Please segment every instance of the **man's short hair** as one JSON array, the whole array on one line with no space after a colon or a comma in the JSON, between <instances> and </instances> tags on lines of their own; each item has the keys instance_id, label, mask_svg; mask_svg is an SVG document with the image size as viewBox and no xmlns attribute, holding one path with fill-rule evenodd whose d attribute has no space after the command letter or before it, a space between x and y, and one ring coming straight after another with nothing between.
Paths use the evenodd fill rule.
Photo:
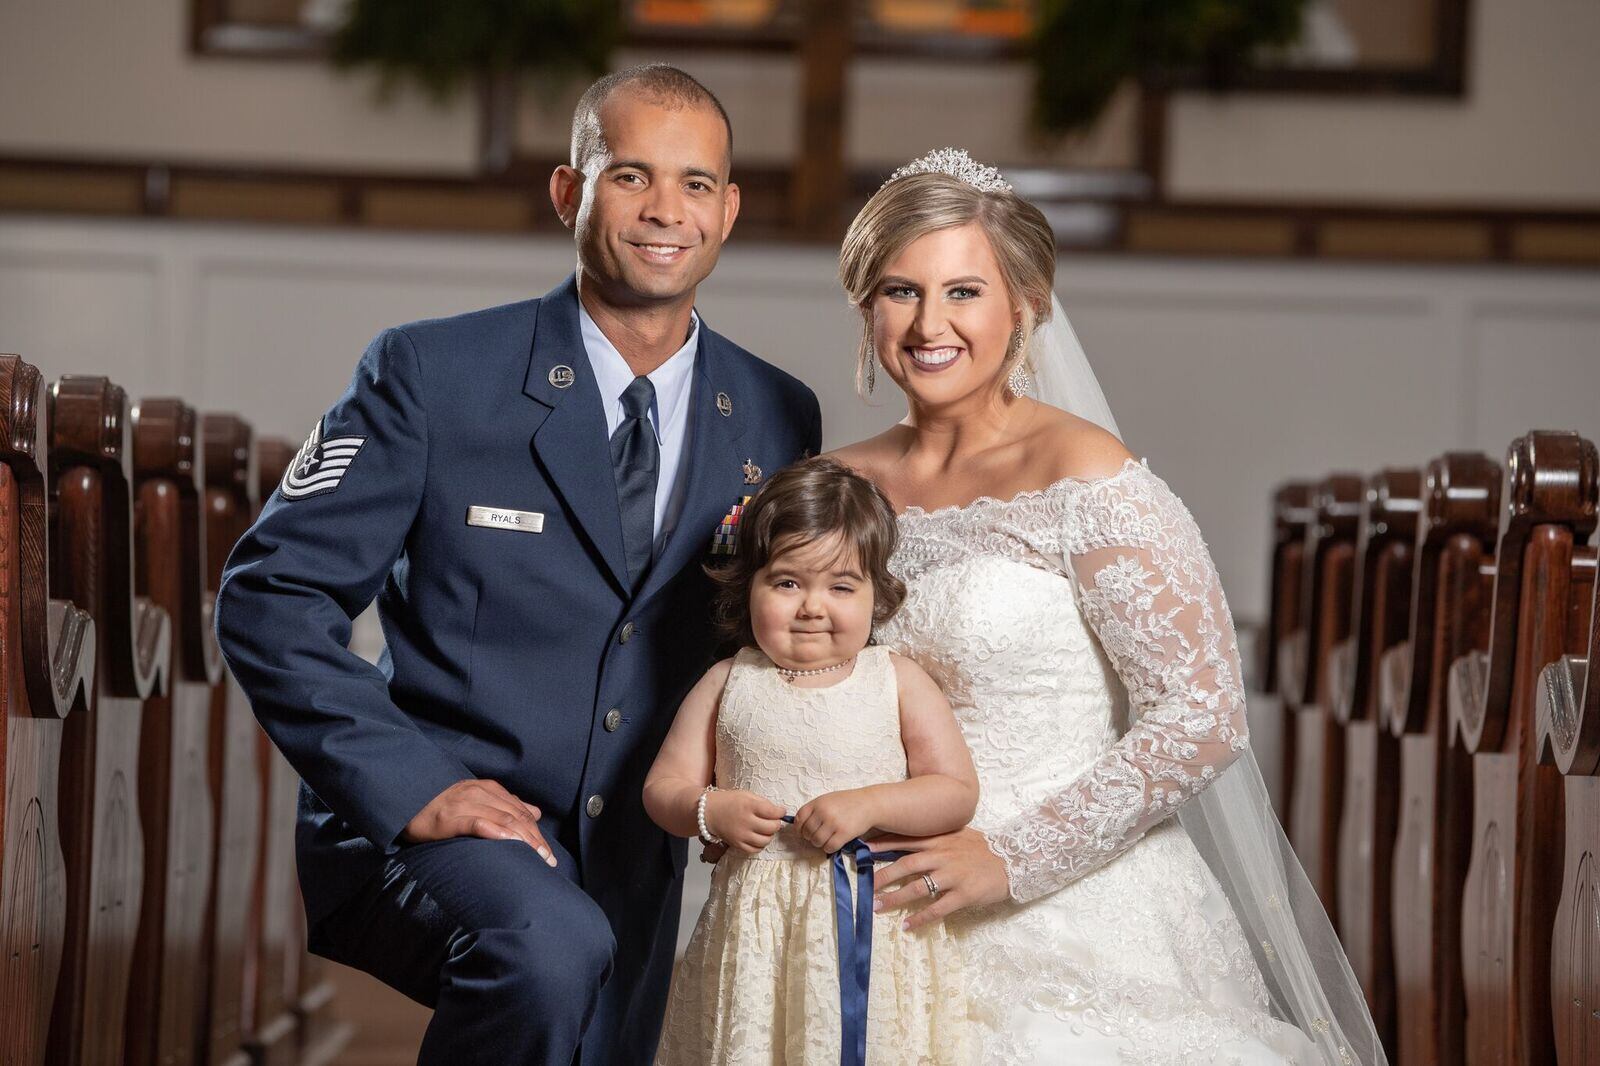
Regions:
<instances>
[{"instance_id":1,"label":"man's short hair","mask_svg":"<svg viewBox=\"0 0 1600 1066\"><path fill-rule=\"evenodd\" d=\"M611 73L594 82L581 97L575 109L571 131L571 167L583 172L591 159L607 150L599 112L612 91L624 88L637 93L654 103L673 109L684 107L709 107L721 117L727 132L728 154L730 164L733 138L731 123L722 104L710 90L684 71L665 63L651 63Z\"/></svg>"}]
</instances>

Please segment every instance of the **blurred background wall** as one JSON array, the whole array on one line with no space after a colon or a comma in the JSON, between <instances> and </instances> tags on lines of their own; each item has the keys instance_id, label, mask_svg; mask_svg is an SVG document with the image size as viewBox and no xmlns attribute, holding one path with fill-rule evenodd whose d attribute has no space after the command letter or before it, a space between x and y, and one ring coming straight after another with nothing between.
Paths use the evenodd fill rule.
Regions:
<instances>
[{"instance_id":1,"label":"blurred background wall","mask_svg":"<svg viewBox=\"0 0 1600 1066\"><path fill-rule=\"evenodd\" d=\"M1600 201L1600 141L1591 128L1600 75L1592 60L1600 34L1600 9L1585 0L1474 0L1469 6L1463 95L1233 93L1175 89L1170 100L1167 194L1178 198L1328 199L1387 203L1589 207ZM242 55L196 54L189 43L194 0L11 0L0 8L0 153L91 158L117 157L280 167L469 174L476 168L479 113L468 93L441 107L410 89L385 108L372 107L370 77L339 75L316 58L247 61ZM1026 59L870 54L851 59L845 124L848 161L887 170L935 145L954 142L995 163L1127 166L1135 161L1137 134L1127 124L1138 92L1130 87L1091 132L1061 146L1035 144L1028 125L1031 65ZM659 59L682 65L720 96L734 121L740 164L791 162L800 127L800 60L789 52L669 43L618 47L612 66ZM536 157L565 155L572 105L585 87L581 79L562 84L527 84L516 132L517 145ZM1354 6L1432 11L1443 0ZM263 3L255 7L300 9L313 5Z\"/></svg>"},{"instance_id":2,"label":"blurred background wall","mask_svg":"<svg viewBox=\"0 0 1600 1066\"><path fill-rule=\"evenodd\" d=\"M1600 336L1600 279L1587 273L1502 268L1207 262L1063 256L1057 287L1101 379L1129 446L1169 480L1200 519L1238 614L1247 621L1263 615L1269 489L1280 479L1322 472L1330 457L1358 472L1426 459L1448 448L1481 448L1498 457L1512 438L1534 424L1600 433L1600 387L1595 378ZM24 354L51 376L90 366L127 386L132 396L178 394L204 409L237 410L263 432L299 440L344 387L366 341L386 325L539 295L574 267L571 243L558 237L496 237L270 230L229 224L22 218L0 220L0 347ZM897 393L881 390L870 405L852 391L857 325L836 282L837 254L828 247L734 241L700 293L699 306L714 327L811 384L823 402L826 446L838 446L879 430L905 414Z\"/></svg>"},{"instance_id":3,"label":"blurred background wall","mask_svg":"<svg viewBox=\"0 0 1600 1066\"><path fill-rule=\"evenodd\" d=\"M1171 482L1199 518L1241 621L1263 617L1270 490L1282 479L1420 463L1450 448L1502 453L1512 437L1536 426L1600 435L1600 76L1600 6L1589 0L1320 0L1309 5L1299 38L1228 73L1139 69L1071 133L1043 137L1032 117L1037 80L1077 54L1028 44L1041 4L928 0L828 5L808 0L642 0L622 5L610 67L665 59L696 75L724 100L736 130L734 178L747 189L747 209L698 303L716 329L807 381L822 398L829 447L875 432L904 414L893 390L867 405L851 389L856 328L834 277L841 225L891 168L931 148L953 143L1000 167L1051 216L1062 242L1057 289L1095 363L1130 447ZM551 165L564 159L571 109L588 78L533 75L496 86L474 81L442 103L406 81L381 105L370 68L340 73L326 62L327 27L342 17L339 3L257 0L8 0L0 3L0 351L21 353L46 373L104 372L137 396L178 394L203 410L235 410L262 432L299 440L344 385L365 341L384 326L538 295L573 269L573 251L543 192ZM391 1001L356 997L352 1009L393 1020ZM381 1040L349 1061L389 1061ZM402 1051L413 1030L389 1028Z\"/></svg>"},{"instance_id":4,"label":"blurred background wall","mask_svg":"<svg viewBox=\"0 0 1600 1066\"><path fill-rule=\"evenodd\" d=\"M1087 131L1049 144L1029 127L1031 60L871 53L850 60L843 104L844 166L872 187L890 168L934 146L957 143L1048 190L1050 179L1158 183L1144 194L1065 198L1046 206L1069 224L1092 210L1120 210L1123 247L1064 249L1057 282L1133 447L1171 480L1202 520L1240 615L1260 616L1267 488L1334 455L1359 471L1466 446L1499 453L1514 434L1534 423L1600 431L1600 386L1573 389L1600 349L1600 148L1591 113L1600 96L1600 7L1582 0L1482 0L1469 6L1462 95L1164 90L1159 174L1141 173L1140 90L1130 84ZM364 342L384 325L538 295L573 268L570 240L555 224L544 191L549 165L564 154L571 108L587 79L524 85L514 127L520 172L476 186L484 111L469 91L442 105L409 86L378 107L370 74L339 74L317 57L196 54L191 0L57 0L0 5L0 209L0 348L29 356L51 375L93 365L139 394L170 392L245 415L263 431L299 438L342 387ZM716 327L809 382L824 399L830 447L874 431L904 413L893 396L866 406L849 389L854 327L836 283L832 235L790 234L759 214L736 230L700 301ZM612 65L666 58L701 78L726 102L736 129L736 179L754 169L758 183L796 163L802 77L795 51L623 42ZM373 188L351 219L344 174L423 183ZM1305 255L1304 213L1319 211L1316 254ZM274 214L290 224L248 224L251 214ZM269 14L306 6L256 3Z\"/></svg>"}]
</instances>

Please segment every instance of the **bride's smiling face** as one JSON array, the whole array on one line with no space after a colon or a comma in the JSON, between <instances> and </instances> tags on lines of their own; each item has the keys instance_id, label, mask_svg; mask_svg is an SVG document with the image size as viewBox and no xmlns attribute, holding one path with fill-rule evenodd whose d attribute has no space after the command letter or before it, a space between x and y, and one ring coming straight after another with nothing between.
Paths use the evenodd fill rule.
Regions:
<instances>
[{"instance_id":1,"label":"bride's smiling face","mask_svg":"<svg viewBox=\"0 0 1600 1066\"><path fill-rule=\"evenodd\" d=\"M903 389L914 406L941 407L972 397L988 397L1001 389L1012 333L1021 316L1005 285L991 243L977 222L929 232L908 245L885 269L868 307L874 346L884 371Z\"/></svg>"}]
</instances>

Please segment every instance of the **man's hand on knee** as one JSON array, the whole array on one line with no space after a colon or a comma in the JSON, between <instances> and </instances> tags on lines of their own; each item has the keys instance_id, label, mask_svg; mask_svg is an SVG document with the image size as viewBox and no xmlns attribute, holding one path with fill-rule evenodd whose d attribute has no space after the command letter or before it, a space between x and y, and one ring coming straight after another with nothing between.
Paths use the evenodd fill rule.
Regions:
<instances>
[{"instance_id":1,"label":"man's hand on knee","mask_svg":"<svg viewBox=\"0 0 1600 1066\"><path fill-rule=\"evenodd\" d=\"M512 794L497 782L490 780L463 780L445 789L410 820L401 834L402 842L413 844L463 837L476 837L494 840L520 840L532 847L552 868L558 863L537 826L542 812Z\"/></svg>"}]
</instances>

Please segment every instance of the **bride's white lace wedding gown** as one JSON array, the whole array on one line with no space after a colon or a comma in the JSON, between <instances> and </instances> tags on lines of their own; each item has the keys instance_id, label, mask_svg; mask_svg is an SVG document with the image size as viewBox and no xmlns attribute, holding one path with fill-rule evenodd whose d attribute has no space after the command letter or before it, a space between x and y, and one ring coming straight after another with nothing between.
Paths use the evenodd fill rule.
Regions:
<instances>
[{"instance_id":1,"label":"bride's white lace wedding gown","mask_svg":"<svg viewBox=\"0 0 1600 1066\"><path fill-rule=\"evenodd\" d=\"M940 683L955 709L978 769L982 795L974 823L1006 865L1012 900L954 915L948 922L965 941L985 1064L1321 1063L1322 1059L1301 1031L1272 1017L1261 973L1225 895L1172 813L1217 776L1247 744L1235 631L1212 562L1188 510L1145 465L1129 460L1117 474L1091 480L1068 479L1015 498L903 514L893 569L910 587L904 607L879 633L877 640L915 659Z\"/></svg>"}]
</instances>

